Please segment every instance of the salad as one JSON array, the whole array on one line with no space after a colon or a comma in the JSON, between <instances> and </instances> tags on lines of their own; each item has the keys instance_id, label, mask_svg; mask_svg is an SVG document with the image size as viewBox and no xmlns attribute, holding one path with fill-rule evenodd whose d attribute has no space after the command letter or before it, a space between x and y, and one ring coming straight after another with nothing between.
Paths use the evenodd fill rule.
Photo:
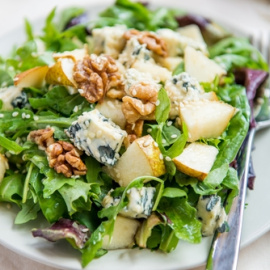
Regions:
<instances>
[{"instance_id":1,"label":"salad","mask_svg":"<svg viewBox=\"0 0 270 270\"><path fill-rule=\"evenodd\" d=\"M234 198L238 193L237 155L251 125L268 115L268 104L263 92L263 85L268 75L268 67L261 55L246 39L232 36L219 26L207 19L180 11L163 8L152 9L145 4L121 0L117 0L113 6L106 8L96 19L88 18L85 10L81 8L72 8L64 10L57 19L55 8L47 17L42 34L34 34L30 22L25 22L27 41L14 50L9 57L0 59L0 201L15 204L20 208L13 223L22 225L41 216L47 220L47 227L32 228L33 237L41 237L53 242L65 239L82 254L82 266L86 267L93 259L103 256L111 249L144 248L166 252L172 252L181 240L197 244L204 237L212 236L215 231L228 232L227 216Z\"/></svg>"}]
</instances>

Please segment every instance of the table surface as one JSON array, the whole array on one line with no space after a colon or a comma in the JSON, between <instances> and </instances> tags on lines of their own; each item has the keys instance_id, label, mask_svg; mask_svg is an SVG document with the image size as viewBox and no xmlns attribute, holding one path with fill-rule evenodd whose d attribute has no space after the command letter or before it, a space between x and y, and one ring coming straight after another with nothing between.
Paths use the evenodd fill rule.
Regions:
<instances>
[{"instance_id":1,"label":"table surface","mask_svg":"<svg viewBox=\"0 0 270 270\"><path fill-rule=\"evenodd\" d=\"M221 21L227 21L228 13L232 20L237 19L240 25L244 25L246 29L254 30L259 29L266 29L270 30L270 2L265 0L228 0L224 4L225 0L206 0L203 3L198 0L190 0L183 4L183 8L186 5L200 5L201 14L209 14L209 16L216 17ZM88 1L60 0L56 1L52 0L41 1L29 0L0 0L0 36L12 30L22 23L24 18L28 18L31 22L44 14L46 14L56 5L61 7L78 3L84 4ZM270 270L270 231L252 243L240 250L238 265L237 270L246 270L253 269ZM54 270L56 269L33 261L13 252L0 245L0 268L6 270ZM220 12L219 5L222 1L223 12ZM195 270L201 270L205 268L203 266L192 269ZM244 11L239 16L239 8ZM231 9L233 3L235 8ZM0 220L0 229L1 227L1 218Z\"/></svg>"}]
</instances>

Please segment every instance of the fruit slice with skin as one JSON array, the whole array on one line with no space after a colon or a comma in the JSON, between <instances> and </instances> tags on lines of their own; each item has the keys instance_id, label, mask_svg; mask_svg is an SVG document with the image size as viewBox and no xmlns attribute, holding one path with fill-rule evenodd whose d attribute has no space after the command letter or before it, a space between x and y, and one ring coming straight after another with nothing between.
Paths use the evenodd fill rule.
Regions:
<instances>
[{"instance_id":1,"label":"fruit slice with skin","mask_svg":"<svg viewBox=\"0 0 270 270\"><path fill-rule=\"evenodd\" d=\"M193 142L200 139L216 138L221 135L226 128L230 120L236 112L236 108L228 104L221 101L210 100L202 99L204 100L189 101L185 101L180 104L179 108L180 118L182 122L185 122L188 130L188 141Z\"/></svg>"},{"instance_id":2,"label":"fruit slice with skin","mask_svg":"<svg viewBox=\"0 0 270 270\"><path fill-rule=\"evenodd\" d=\"M115 166L111 167L105 167L104 170L121 186L126 186L134 179L141 176L152 176L159 177L165 173L165 167L162 155L157 145L151 136L149 135L137 139L128 147L126 151L121 157L118 161Z\"/></svg>"},{"instance_id":3,"label":"fruit slice with skin","mask_svg":"<svg viewBox=\"0 0 270 270\"><path fill-rule=\"evenodd\" d=\"M140 223L138 220L124 217L118 215L115 220L114 229L112 237L110 242L110 238L107 234L103 239L102 248L111 250L114 249L118 249L131 248L134 244L134 238Z\"/></svg>"},{"instance_id":4,"label":"fruit slice with skin","mask_svg":"<svg viewBox=\"0 0 270 270\"><path fill-rule=\"evenodd\" d=\"M74 62L71 58L65 57L63 58L59 58L57 62L51 67L49 69L47 73L46 78L47 83L52 84L68 86L76 87L76 83L74 79L73 78L73 74Z\"/></svg>"},{"instance_id":5,"label":"fruit slice with skin","mask_svg":"<svg viewBox=\"0 0 270 270\"><path fill-rule=\"evenodd\" d=\"M0 184L3 179L6 171L9 167L8 162L5 156L0 153Z\"/></svg>"},{"instance_id":6,"label":"fruit slice with skin","mask_svg":"<svg viewBox=\"0 0 270 270\"><path fill-rule=\"evenodd\" d=\"M38 66L33 68L32 68L16 75L14 78L14 85L21 88L28 87L36 87L38 88L42 86L45 81L45 77L49 69L49 67L47 66Z\"/></svg>"},{"instance_id":7,"label":"fruit slice with skin","mask_svg":"<svg viewBox=\"0 0 270 270\"><path fill-rule=\"evenodd\" d=\"M62 58L69 58L73 60L75 62L79 60L82 60L87 54L88 56L88 51L86 45L85 47L80 49L76 49L72 51L67 51L59 53L54 53L53 56L54 60L56 60L56 61Z\"/></svg>"},{"instance_id":8,"label":"fruit slice with skin","mask_svg":"<svg viewBox=\"0 0 270 270\"><path fill-rule=\"evenodd\" d=\"M212 60L210 59L201 52L194 49L195 48L188 47L185 50L184 57L185 69L187 73L191 76L195 78L200 82L213 82L216 76L221 76L226 74L226 71L220 66Z\"/></svg>"},{"instance_id":9,"label":"fruit slice with skin","mask_svg":"<svg viewBox=\"0 0 270 270\"><path fill-rule=\"evenodd\" d=\"M176 166L178 170L192 177L196 177L200 180L204 180L207 176L211 169L218 153L218 149L213 146L201 143L194 142L188 145L179 156L175 157L173 161Z\"/></svg>"}]
</instances>

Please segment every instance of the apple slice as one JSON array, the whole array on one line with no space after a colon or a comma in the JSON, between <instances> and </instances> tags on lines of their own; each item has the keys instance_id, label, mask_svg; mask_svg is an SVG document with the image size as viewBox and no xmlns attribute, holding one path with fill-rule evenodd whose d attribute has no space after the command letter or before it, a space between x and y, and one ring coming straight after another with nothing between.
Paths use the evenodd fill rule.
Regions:
<instances>
[{"instance_id":1,"label":"apple slice","mask_svg":"<svg viewBox=\"0 0 270 270\"><path fill-rule=\"evenodd\" d=\"M0 153L0 184L3 179L6 171L9 167L8 162L5 156Z\"/></svg>"},{"instance_id":2,"label":"apple slice","mask_svg":"<svg viewBox=\"0 0 270 270\"><path fill-rule=\"evenodd\" d=\"M173 161L176 166L178 170L190 176L198 178L200 180L204 180L210 171L212 167L218 153L218 149L213 146L201 143L194 142L188 145L179 156L175 157Z\"/></svg>"},{"instance_id":3,"label":"apple slice","mask_svg":"<svg viewBox=\"0 0 270 270\"><path fill-rule=\"evenodd\" d=\"M212 82L215 78L217 76L221 76L226 74L226 71L220 66L215 62L207 57L202 52L198 51L191 47L186 47L184 54L184 58L185 68L186 72L191 76L195 78L200 82Z\"/></svg>"},{"instance_id":4,"label":"apple slice","mask_svg":"<svg viewBox=\"0 0 270 270\"><path fill-rule=\"evenodd\" d=\"M64 57L65 58L59 58L55 64L51 67L49 69L47 73L46 78L47 83L52 84L68 86L76 87L76 83L74 79L73 78L73 74L74 62L71 58L67 57L68 58Z\"/></svg>"},{"instance_id":5,"label":"apple slice","mask_svg":"<svg viewBox=\"0 0 270 270\"><path fill-rule=\"evenodd\" d=\"M49 69L49 67L47 66L38 66L33 68L32 68L16 75L14 78L14 85L21 88L28 87L36 87L38 88L42 86L45 81L45 77Z\"/></svg>"},{"instance_id":6,"label":"apple slice","mask_svg":"<svg viewBox=\"0 0 270 270\"><path fill-rule=\"evenodd\" d=\"M114 226L114 230L112 235L111 242L109 237L107 234L103 239L102 248L109 250L118 249L131 248L134 244L134 238L140 224L141 223L137 220L124 217L118 215L116 218Z\"/></svg>"},{"instance_id":7,"label":"apple slice","mask_svg":"<svg viewBox=\"0 0 270 270\"><path fill-rule=\"evenodd\" d=\"M221 135L226 128L230 120L236 112L236 108L228 104L221 101L210 100L204 99L199 100L181 102L179 108L181 121L186 123L188 131L188 141L193 142L199 139L204 138L215 138Z\"/></svg>"},{"instance_id":8,"label":"apple slice","mask_svg":"<svg viewBox=\"0 0 270 270\"><path fill-rule=\"evenodd\" d=\"M143 137L136 139L127 149L118 161L115 166L111 167L104 167L105 171L121 186L126 186L134 179L141 176L154 176L159 177L165 173L165 167L162 155L157 145L151 136L148 135Z\"/></svg>"}]
</instances>

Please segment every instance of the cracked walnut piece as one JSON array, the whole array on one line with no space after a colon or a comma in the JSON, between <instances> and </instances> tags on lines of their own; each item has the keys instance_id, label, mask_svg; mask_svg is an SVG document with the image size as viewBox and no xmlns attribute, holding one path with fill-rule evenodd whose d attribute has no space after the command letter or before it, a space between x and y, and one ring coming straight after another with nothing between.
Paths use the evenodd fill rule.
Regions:
<instances>
[{"instance_id":1,"label":"cracked walnut piece","mask_svg":"<svg viewBox=\"0 0 270 270\"><path fill-rule=\"evenodd\" d=\"M136 37L140 44L146 44L147 49L148 49L159 55L163 57L167 57L168 54L166 45L164 41L154 33L146 31L140 31L133 29L126 31L124 35L124 38L128 40L132 38L132 37Z\"/></svg>"},{"instance_id":2,"label":"cracked walnut piece","mask_svg":"<svg viewBox=\"0 0 270 270\"><path fill-rule=\"evenodd\" d=\"M128 123L132 124L140 119L145 120L155 120L155 109L156 105L155 104L157 100L158 94L158 89L153 85L146 83L139 83L130 87L129 91L133 97L127 96L123 97L122 102L123 100L122 109L123 113Z\"/></svg>"},{"instance_id":3,"label":"cracked walnut piece","mask_svg":"<svg viewBox=\"0 0 270 270\"><path fill-rule=\"evenodd\" d=\"M94 54L85 56L82 60L77 61L74 68L74 72L73 77L77 84L79 89L79 93L90 103L94 103L102 99L105 95L108 90L121 84L121 75L118 71L118 68L113 58L106 55L98 56Z\"/></svg>"},{"instance_id":4,"label":"cracked walnut piece","mask_svg":"<svg viewBox=\"0 0 270 270\"><path fill-rule=\"evenodd\" d=\"M53 136L54 130L51 128L47 128L29 132L28 139L34 142L38 145L40 149L45 150L47 155L50 167L54 169L57 173L63 173L66 177L70 177L73 175L85 175L87 169L85 165L80 158L80 154L78 150L70 143L62 141L55 142Z\"/></svg>"},{"instance_id":5,"label":"cracked walnut piece","mask_svg":"<svg viewBox=\"0 0 270 270\"><path fill-rule=\"evenodd\" d=\"M62 141L58 141L48 147L46 152L47 152L50 167L55 169L57 173L61 173L65 175L66 177L70 177L73 175L85 175L87 170L87 169L85 165L80 158L80 155L77 149L71 144L67 142Z\"/></svg>"}]
</instances>

